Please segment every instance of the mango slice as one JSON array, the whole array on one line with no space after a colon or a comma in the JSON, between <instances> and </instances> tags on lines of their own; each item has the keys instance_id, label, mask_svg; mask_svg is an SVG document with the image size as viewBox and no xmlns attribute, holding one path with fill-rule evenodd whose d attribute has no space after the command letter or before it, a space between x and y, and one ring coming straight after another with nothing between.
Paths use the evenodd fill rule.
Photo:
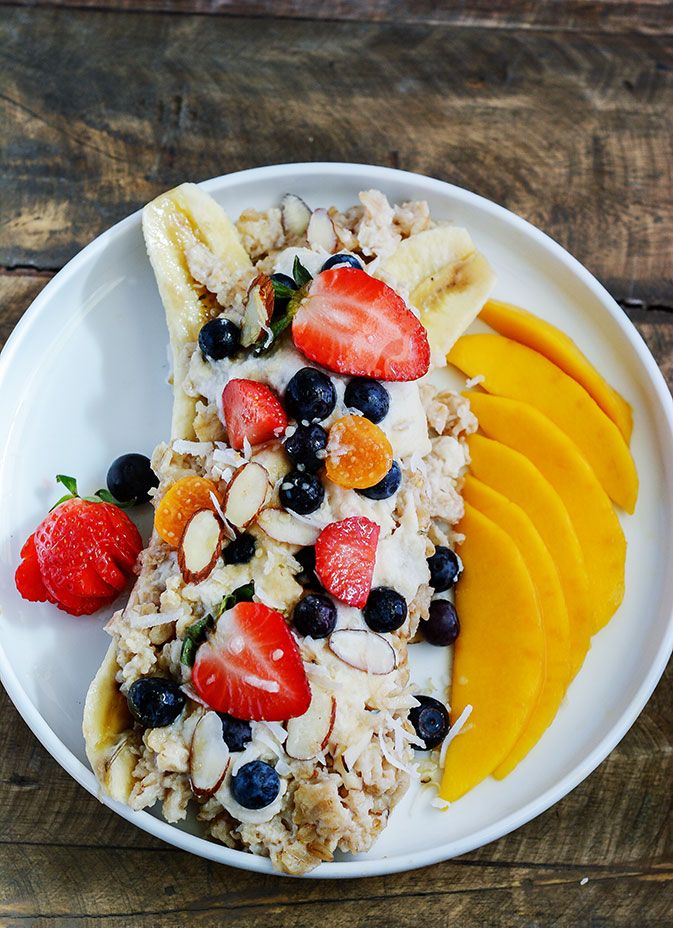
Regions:
<instances>
[{"instance_id":1,"label":"mango slice","mask_svg":"<svg viewBox=\"0 0 673 928\"><path fill-rule=\"evenodd\" d=\"M566 691L570 676L569 665L569 623L566 605L558 573L547 549L530 519L521 508L496 491L468 475L463 486L463 499L504 530L514 542L523 558L536 590L541 615L546 657L544 680L535 706L512 750L494 772L495 778L503 778L525 757L554 719Z\"/></svg>"},{"instance_id":2,"label":"mango slice","mask_svg":"<svg viewBox=\"0 0 673 928\"><path fill-rule=\"evenodd\" d=\"M589 592L594 619L594 630L602 629L623 600L626 551L626 541L621 526L610 501L591 468L568 436L545 416L527 403L486 394L470 393L470 402L481 428L486 435L520 452L532 462L555 489L567 510L579 541L590 576Z\"/></svg>"},{"instance_id":3,"label":"mango slice","mask_svg":"<svg viewBox=\"0 0 673 928\"><path fill-rule=\"evenodd\" d=\"M589 393L600 407L617 426L628 444L632 433L633 415L631 406L598 372L569 336L550 323L519 307L496 300L488 300L480 313L480 318L500 334L539 352L576 381Z\"/></svg>"},{"instance_id":4,"label":"mango slice","mask_svg":"<svg viewBox=\"0 0 673 928\"><path fill-rule=\"evenodd\" d=\"M439 795L448 802L458 799L495 770L510 752L532 712L539 694L544 672L545 646L535 589L522 557L514 543L501 528L467 504L458 530L465 534L465 540L459 549L465 570L456 590L456 605L461 621L461 632L456 642L452 674L451 717L453 723L469 703L473 708L465 728L449 743Z\"/></svg>"},{"instance_id":5,"label":"mango slice","mask_svg":"<svg viewBox=\"0 0 673 928\"><path fill-rule=\"evenodd\" d=\"M471 457L470 472L481 481L521 507L529 517L549 551L560 577L568 612L570 629L569 655L571 678L575 675L582 663L589 647L593 624L589 595L589 583L583 553L569 515L558 494L535 466L520 453L483 435L476 434L469 437L468 444Z\"/></svg>"},{"instance_id":6,"label":"mango slice","mask_svg":"<svg viewBox=\"0 0 673 928\"><path fill-rule=\"evenodd\" d=\"M528 402L550 418L573 440L594 470L609 497L628 512L633 512L638 492L638 476L626 442L616 425L609 419L583 387L536 351L500 335L478 334L462 336L449 352L448 360L471 378L481 374L484 378L480 385L490 393Z\"/></svg>"}]
</instances>

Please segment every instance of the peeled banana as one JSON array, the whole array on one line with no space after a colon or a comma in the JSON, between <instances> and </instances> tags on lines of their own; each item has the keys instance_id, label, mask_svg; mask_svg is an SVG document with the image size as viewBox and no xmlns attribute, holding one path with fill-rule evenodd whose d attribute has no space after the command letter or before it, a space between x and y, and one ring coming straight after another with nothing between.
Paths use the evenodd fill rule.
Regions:
<instances>
[{"instance_id":1,"label":"peeled banana","mask_svg":"<svg viewBox=\"0 0 673 928\"><path fill-rule=\"evenodd\" d=\"M134 783L133 774L138 758L138 737L133 728L133 720L115 677L119 668L116 659L116 643L113 639L97 673L89 688L85 702L83 718L83 731L87 756L97 778L103 789L111 798L123 802L127 802Z\"/></svg>"},{"instance_id":2,"label":"peeled banana","mask_svg":"<svg viewBox=\"0 0 673 928\"><path fill-rule=\"evenodd\" d=\"M453 344L475 319L489 295L495 283L495 275L484 256L477 251L469 234L464 228L446 225L423 231L401 242L393 253L381 261L374 275L406 295L410 303L419 310L422 321L426 328L435 363L443 366L446 362L446 355Z\"/></svg>"},{"instance_id":3,"label":"peeled banana","mask_svg":"<svg viewBox=\"0 0 673 928\"><path fill-rule=\"evenodd\" d=\"M220 274L234 280L253 270L253 265L240 240L237 230L224 211L212 197L193 184L186 183L160 196L143 209L143 232L148 253L155 275L165 310L173 358L174 401L172 427L172 438L194 439L195 398L186 395L182 387L189 361L185 346L197 339L200 328L208 319L207 306L203 299L205 287L193 278L185 253L196 246L205 246L216 263Z\"/></svg>"}]
</instances>

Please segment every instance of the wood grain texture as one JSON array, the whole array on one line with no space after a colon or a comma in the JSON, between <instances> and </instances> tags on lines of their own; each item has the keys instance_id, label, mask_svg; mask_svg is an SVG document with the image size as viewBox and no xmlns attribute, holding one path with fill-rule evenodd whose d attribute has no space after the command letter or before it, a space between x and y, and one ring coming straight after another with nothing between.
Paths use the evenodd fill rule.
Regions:
<instances>
[{"instance_id":1,"label":"wood grain texture","mask_svg":"<svg viewBox=\"0 0 673 928\"><path fill-rule=\"evenodd\" d=\"M652 32L659 34L673 26L673 8L668 0L548 0L518 0L496 3L491 0L473 0L469 4L438 0L340 0L328 3L323 0L0 0L0 5L44 6L156 12L193 13L212 15L247 16L371 22L421 23L434 25L469 26L538 29L597 31Z\"/></svg>"},{"instance_id":2,"label":"wood grain texture","mask_svg":"<svg viewBox=\"0 0 673 928\"><path fill-rule=\"evenodd\" d=\"M669 118L673 108L673 39L663 35L586 35L434 26L276 21L263 27L254 19L8 8L0 11L0 43L11 66L2 70L0 92L0 159L5 166L0 189L6 220L0 227L0 265L57 268L98 233L169 186L259 164L303 160L341 160L389 164L443 178L474 190L524 215L561 242L604 282L617 298L673 307L669 230L673 224L673 156ZM157 80L157 49L161 50L161 80Z\"/></svg>"}]
</instances>

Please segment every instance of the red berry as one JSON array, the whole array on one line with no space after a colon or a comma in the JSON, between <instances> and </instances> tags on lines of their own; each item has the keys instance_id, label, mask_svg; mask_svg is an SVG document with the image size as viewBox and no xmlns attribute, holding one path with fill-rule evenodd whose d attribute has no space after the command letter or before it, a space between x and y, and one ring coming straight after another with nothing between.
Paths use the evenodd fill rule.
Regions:
<instances>
[{"instance_id":1,"label":"red berry","mask_svg":"<svg viewBox=\"0 0 673 928\"><path fill-rule=\"evenodd\" d=\"M75 497L61 504L42 521L32 537L36 563L17 573L17 586L23 596L27 570L31 571L33 594L37 590L34 568L36 564L48 599L72 615L90 614L113 601L126 584L142 547L140 534L127 515L111 504L90 502ZM24 549L29 555L24 561L32 562L29 539Z\"/></svg>"},{"instance_id":2,"label":"red berry","mask_svg":"<svg viewBox=\"0 0 673 928\"><path fill-rule=\"evenodd\" d=\"M365 606L371 587L372 579L376 558L376 552L380 529L376 523L364 517L350 517L329 525L321 532L315 544L316 572L320 581L327 591L346 604L360 608Z\"/></svg>"},{"instance_id":3,"label":"red berry","mask_svg":"<svg viewBox=\"0 0 673 928\"><path fill-rule=\"evenodd\" d=\"M341 267L320 273L310 285L307 295L293 319L292 333L295 346L308 358L333 371L356 376L365 376L388 381L409 381L418 379L429 370L430 350L425 329L398 294L387 285L361 270L349 267Z\"/></svg>"},{"instance_id":4,"label":"red berry","mask_svg":"<svg viewBox=\"0 0 673 928\"><path fill-rule=\"evenodd\" d=\"M49 601L49 594L42 579L35 549L34 535L30 535L20 553L22 559L15 573L15 581L17 589L23 598L32 602L44 602Z\"/></svg>"},{"instance_id":5,"label":"red berry","mask_svg":"<svg viewBox=\"0 0 673 928\"><path fill-rule=\"evenodd\" d=\"M192 673L192 683L199 696L216 711L229 713L238 719L280 721L302 715L308 709L311 694L300 653L281 613L255 602L241 602L220 616L214 635L198 649Z\"/></svg>"},{"instance_id":6,"label":"red berry","mask_svg":"<svg viewBox=\"0 0 673 928\"><path fill-rule=\"evenodd\" d=\"M247 439L251 445L260 444L282 435L287 427L288 420L280 401L274 392L266 385L255 381L242 379L233 379L225 386L222 396L223 414L230 444L233 449L240 450L244 447L244 440Z\"/></svg>"}]
</instances>

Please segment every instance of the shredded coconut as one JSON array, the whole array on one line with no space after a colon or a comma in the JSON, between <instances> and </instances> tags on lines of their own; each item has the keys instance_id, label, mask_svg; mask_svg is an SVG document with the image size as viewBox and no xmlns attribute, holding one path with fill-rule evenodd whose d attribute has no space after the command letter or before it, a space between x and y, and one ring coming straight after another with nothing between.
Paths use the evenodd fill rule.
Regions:
<instances>
[{"instance_id":1,"label":"shredded coconut","mask_svg":"<svg viewBox=\"0 0 673 928\"><path fill-rule=\"evenodd\" d=\"M467 721L473 710L473 706L468 703L456 721L451 727L442 745L439 758L439 766L443 769L449 744L461 731Z\"/></svg>"}]
</instances>

